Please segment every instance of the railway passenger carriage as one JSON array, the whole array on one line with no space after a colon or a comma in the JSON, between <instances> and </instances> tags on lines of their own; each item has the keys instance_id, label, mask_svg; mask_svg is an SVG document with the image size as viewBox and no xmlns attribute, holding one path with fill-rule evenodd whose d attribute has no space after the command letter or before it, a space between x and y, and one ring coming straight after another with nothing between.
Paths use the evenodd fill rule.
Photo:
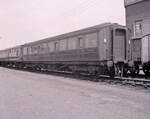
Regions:
<instances>
[{"instance_id":1,"label":"railway passenger carriage","mask_svg":"<svg viewBox=\"0 0 150 119\"><path fill-rule=\"evenodd\" d=\"M116 71L123 71L124 65L127 62L128 58L128 38L127 31L126 27L117 24L105 23L103 24L92 27L69 33L50 38L49 38L34 42L25 44L21 46L17 47L18 48L19 48L15 59L12 52L11 54L9 51L9 61L6 63L13 64L16 62L15 65L20 67L38 70L45 70L70 71L76 73L84 72L89 73L94 75L99 74L104 74L114 76Z\"/></svg>"},{"instance_id":2,"label":"railway passenger carriage","mask_svg":"<svg viewBox=\"0 0 150 119\"><path fill-rule=\"evenodd\" d=\"M1 50L0 53L0 65L6 65L4 64L8 61L9 53L7 49L3 50Z\"/></svg>"},{"instance_id":3,"label":"railway passenger carriage","mask_svg":"<svg viewBox=\"0 0 150 119\"><path fill-rule=\"evenodd\" d=\"M22 47L21 46L18 46L4 50L0 51L0 63L3 65L11 66L15 67L19 65L22 61Z\"/></svg>"}]
</instances>

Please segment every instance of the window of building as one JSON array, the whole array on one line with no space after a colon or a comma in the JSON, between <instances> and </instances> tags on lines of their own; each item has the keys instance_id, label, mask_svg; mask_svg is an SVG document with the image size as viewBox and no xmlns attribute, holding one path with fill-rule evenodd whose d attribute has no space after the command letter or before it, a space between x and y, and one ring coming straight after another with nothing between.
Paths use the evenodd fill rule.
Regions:
<instances>
[{"instance_id":1,"label":"window of building","mask_svg":"<svg viewBox=\"0 0 150 119\"><path fill-rule=\"evenodd\" d=\"M142 33L142 20L137 20L139 21L135 21L134 30L135 37L137 35L141 35Z\"/></svg>"}]
</instances>

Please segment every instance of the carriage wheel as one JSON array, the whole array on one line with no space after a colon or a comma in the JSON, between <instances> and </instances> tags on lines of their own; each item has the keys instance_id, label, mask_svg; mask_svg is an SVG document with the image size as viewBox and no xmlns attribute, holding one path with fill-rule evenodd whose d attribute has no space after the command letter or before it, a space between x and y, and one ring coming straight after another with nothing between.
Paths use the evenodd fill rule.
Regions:
<instances>
[{"instance_id":1,"label":"carriage wheel","mask_svg":"<svg viewBox=\"0 0 150 119\"><path fill-rule=\"evenodd\" d=\"M146 76L150 76L150 68L149 70L148 66L143 66L143 72L144 72Z\"/></svg>"},{"instance_id":2,"label":"carriage wheel","mask_svg":"<svg viewBox=\"0 0 150 119\"><path fill-rule=\"evenodd\" d=\"M121 64L116 64L115 67L116 71L115 69L116 73L116 75L119 75L117 76L122 77L127 74L127 68L124 67L124 64L120 63Z\"/></svg>"},{"instance_id":3,"label":"carriage wheel","mask_svg":"<svg viewBox=\"0 0 150 119\"><path fill-rule=\"evenodd\" d=\"M139 71L139 66L137 66L133 67L130 71L131 72L131 76L137 76L138 75L140 70Z\"/></svg>"},{"instance_id":4,"label":"carriage wheel","mask_svg":"<svg viewBox=\"0 0 150 119\"><path fill-rule=\"evenodd\" d=\"M115 67L113 66L108 68L109 76L113 78L114 78L115 74Z\"/></svg>"}]
</instances>

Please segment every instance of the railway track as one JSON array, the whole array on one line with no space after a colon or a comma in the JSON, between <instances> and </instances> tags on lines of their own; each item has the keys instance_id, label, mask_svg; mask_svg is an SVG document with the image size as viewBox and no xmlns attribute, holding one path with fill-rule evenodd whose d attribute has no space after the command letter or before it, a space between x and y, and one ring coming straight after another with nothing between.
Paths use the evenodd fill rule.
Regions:
<instances>
[{"instance_id":1,"label":"railway track","mask_svg":"<svg viewBox=\"0 0 150 119\"><path fill-rule=\"evenodd\" d=\"M50 72L53 74L59 76L69 77L77 79L86 80L88 80L96 82L105 82L111 84L116 84L127 85L135 87L142 87L147 89L148 87L150 90L150 79L139 78L135 77L137 78L127 77L120 77L118 76L117 78L117 76L113 78L105 75L99 75L98 77L87 74L81 73L83 74L75 75L73 73L69 72Z\"/></svg>"},{"instance_id":2,"label":"railway track","mask_svg":"<svg viewBox=\"0 0 150 119\"><path fill-rule=\"evenodd\" d=\"M142 78L134 77L136 78L128 77L121 77L117 76L113 78L105 75L101 75L97 76L86 74L87 73L73 74L72 72L60 71L51 71L39 70L41 71L34 70L20 69L23 71L27 71L36 73L40 73L44 74L53 75L57 76L70 78L83 80L87 80L95 82L103 82L111 84L117 84L127 86L137 87L141 87L146 89L150 89L150 79L147 79L143 78L143 75ZM17 68L9 68L12 69L18 70Z\"/></svg>"},{"instance_id":3,"label":"railway track","mask_svg":"<svg viewBox=\"0 0 150 119\"><path fill-rule=\"evenodd\" d=\"M100 76L99 78L99 82L100 81L104 82L102 81L110 83L117 84L117 83L123 85L128 85L132 86L137 87L149 88L150 90L150 80L148 79L139 78L125 77L117 77L111 78L107 76Z\"/></svg>"}]
</instances>

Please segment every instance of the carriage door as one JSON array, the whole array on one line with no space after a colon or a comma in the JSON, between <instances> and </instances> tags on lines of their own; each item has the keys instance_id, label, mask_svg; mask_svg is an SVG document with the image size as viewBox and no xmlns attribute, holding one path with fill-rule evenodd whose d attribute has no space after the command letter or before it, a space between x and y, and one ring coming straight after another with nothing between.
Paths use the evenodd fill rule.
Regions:
<instances>
[{"instance_id":1,"label":"carriage door","mask_svg":"<svg viewBox=\"0 0 150 119\"><path fill-rule=\"evenodd\" d=\"M149 36L146 36L142 38L142 46L141 51L142 57L141 58L142 62L148 62L149 60L149 44L150 44L149 40Z\"/></svg>"},{"instance_id":2,"label":"carriage door","mask_svg":"<svg viewBox=\"0 0 150 119\"><path fill-rule=\"evenodd\" d=\"M125 60L126 56L125 57L126 53L126 43L125 45L126 41L126 30L124 29L114 29L113 34L113 60L116 62L123 62Z\"/></svg>"}]
</instances>

